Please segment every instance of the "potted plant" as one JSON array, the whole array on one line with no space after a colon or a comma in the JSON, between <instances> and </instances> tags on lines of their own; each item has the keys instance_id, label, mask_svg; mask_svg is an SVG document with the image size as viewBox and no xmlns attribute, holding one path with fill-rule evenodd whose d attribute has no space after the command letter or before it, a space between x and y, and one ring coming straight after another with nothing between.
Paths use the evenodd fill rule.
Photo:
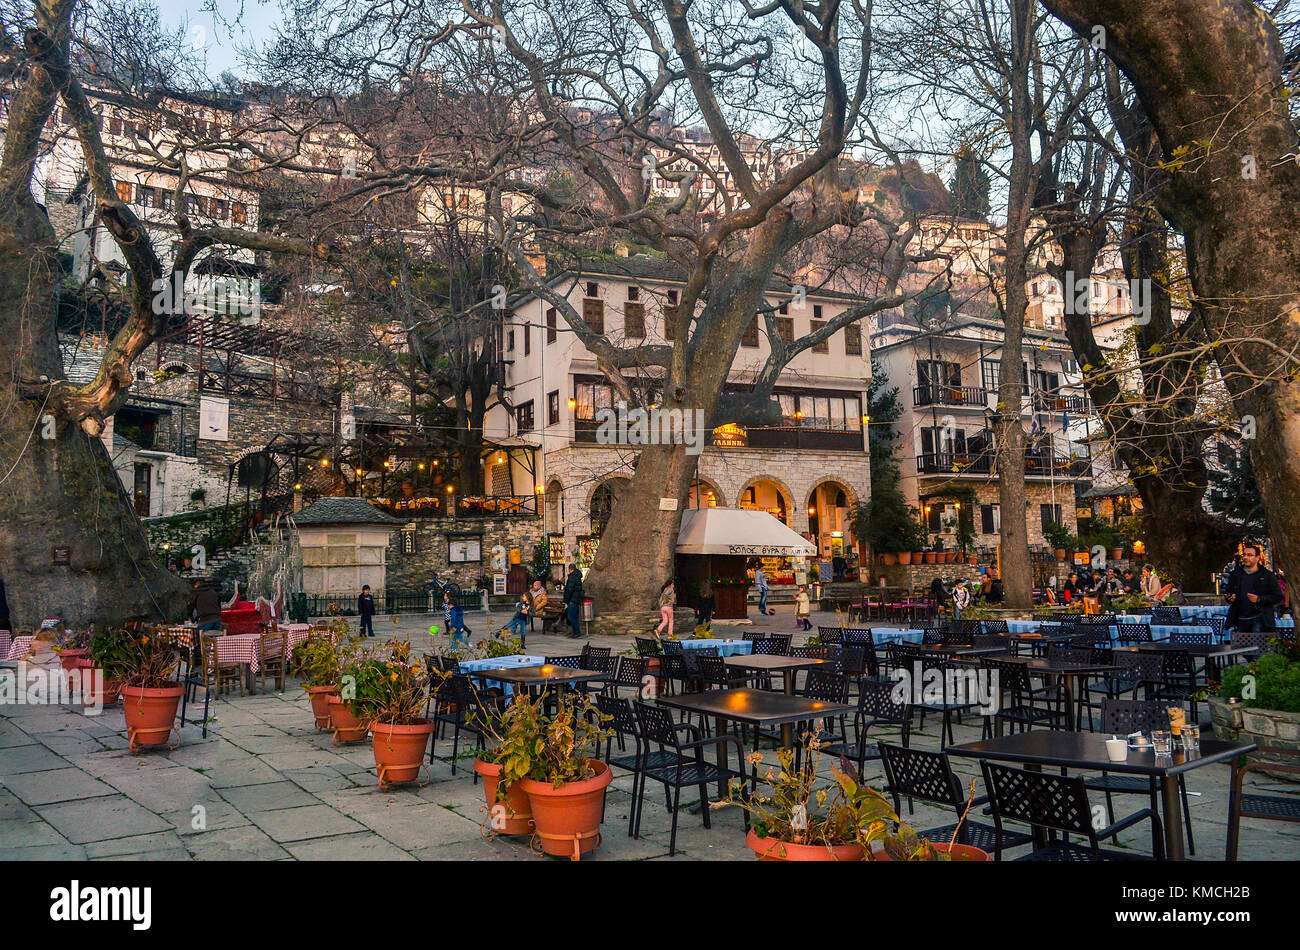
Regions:
<instances>
[{"instance_id":1,"label":"potted plant","mask_svg":"<svg viewBox=\"0 0 1300 950\"><path fill-rule=\"evenodd\" d=\"M363 657L348 667L355 677L355 693L349 704L350 710L360 721L369 725L380 790L387 790L392 784L417 780L434 726L424 715L429 685L429 676L425 664L411 662L409 641L391 640L384 648L387 655Z\"/></svg>"},{"instance_id":2,"label":"potted plant","mask_svg":"<svg viewBox=\"0 0 1300 950\"><path fill-rule=\"evenodd\" d=\"M1043 527L1044 539L1053 546L1055 559L1060 563L1066 560L1068 550L1076 544L1077 540L1066 525L1050 522Z\"/></svg>"},{"instance_id":3,"label":"potted plant","mask_svg":"<svg viewBox=\"0 0 1300 950\"><path fill-rule=\"evenodd\" d=\"M88 656L77 660L74 668L81 672L81 692L84 705L101 707L114 704L117 700L130 662L131 646L131 636L127 631L105 628L94 632L89 639Z\"/></svg>"},{"instance_id":4,"label":"potted plant","mask_svg":"<svg viewBox=\"0 0 1300 950\"><path fill-rule=\"evenodd\" d=\"M359 647L351 655L343 659L339 672L337 693L327 694L327 703L334 744L358 742L365 739L369 731L369 725L358 713L358 707L354 705L358 684L369 672L363 665L373 657Z\"/></svg>"},{"instance_id":5,"label":"potted plant","mask_svg":"<svg viewBox=\"0 0 1300 950\"><path fill-rule=\"evenodd\" d=\"M168 744L184 687L174 680L179 661L179 648L175 643L146 633L107 629L91 637L91 658L102 671L106 682L105 698L112 700L118 682L124 701L124 713L130 750L134 753L145 747L154 747Z\"/></svg>"},{"instance_id":6,"label":"potted plant","mask_svg":"<svg viewBox=\"0 0 1300 950\"><path fill-rule=\"evenodd\" d=\"M60 664L65 671L72 671L81 667L83 662L89 660L89 649L91 634L91 630L76 631L65 629L56 635L52 649L59 657Z\"/></svg>"},{"instance_id":7,"label":"potted plant","mask_svg":"<svg viewBox=\"0 0 1300 950\"><path fill-rule=\"evenodd\" d=\"M342 662L342 651L331 637L314 636L308 638L295 652L295 661L304 678L302 684L309 697L317 730L327 728L330 724L329 696L338 694L338 684Z\"/></svg>"},{"instance_id":8,"label":"potted plant","mask_svg":"<svg viewBox=\"0 0 1300 950\"><path fill-rule=\"evenodd\" d=\"M534 846L542 853L579 860L582 854L594 851L599 842L599 831L604 812L605 792L613 777L608 765L596 758L601 744L612 733L602 724L608 721L585 694L570 692L560 697L554 715L546 715L541 701L518 692L498 719L481 724L495 763L499 766L497 800L504 803L515 784L527 797L535 831Z\"/></svg>"},{"instance_id":9,"label":"potted plant","mask_svg":"<svg viewBox=\"0 0 1300 950\"><path fill-rule=\"evenodd\" d=\"M922 839L895 814L888 799L876 790L859 784L847 759L840 758L841 768L830 768L836 783L828 787L817 788L821 743L814 734L804 737L805 752L801 766L795 769L792 749L778 750L779 768L768 768L751 795L743 782L733 778L727 797L710 807L737 806L749 812L751 824L745 843L760 861L860 861L872 856L871 846L880 842L901 860L949 860L948 855ZM751 753L747 760L756 767L762 762L761 753Z\"/></svg>"},{"instance_id":10,"label":"potted plant","mask_svg":"<svg viewBox=\"0 0 1300 950\"><path fill-rule=\"evenodd\" d=\"M1288 739L1300 730L1300 649L1295 644L1275 639L1269 647L1282 652L1269 652L1248 663L1232 665L1224 670L1216 692L1208 698L1216 738L1234 741L1250 741L1261 747L1259 752L1250 754L1256 760L1293 763L1293 758L1269 750L1275 747L1294 746L1294 740ZM1270 776L1295 782L1294 774L1270 771Z\"/></svg>"}]
</instances>

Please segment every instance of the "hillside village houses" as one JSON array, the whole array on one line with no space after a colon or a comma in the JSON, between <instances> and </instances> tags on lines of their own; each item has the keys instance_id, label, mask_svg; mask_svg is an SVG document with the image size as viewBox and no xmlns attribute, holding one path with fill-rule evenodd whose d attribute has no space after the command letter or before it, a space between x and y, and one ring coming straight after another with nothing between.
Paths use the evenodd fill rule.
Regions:
<instances>
[{"instance_id":1,"label":"hillside village houses","mask_svg":"<svg viewBox=\"0 0 1300 950\"><path fill-rule=\"evenodd\" d=\"M331 495L373 498L396 520L377 593L421 590L434 570L473 585L511 550L528 560L544 544L552 562L589 564L619 492L633 471L635 447L597 442L598 411L617 408L614 392L589 353L543 300L523 294L510 302L499 340L509 406L497 405L485 419L483 496L465 497L449 475L453 462L411 436L380 452L365 433L401 431L408 394L398 387L385 400L359 399L334 380L313 379L294 369L293 350L311 340L241 317L237 295L230 313L203 312L139 360L133 395L103 434L124 484L162 549L183 550L195 536L194 513L242 506L235 520L251 530ZM874 354L905 405L902 465L909 502L921 508L936 538L946 533L953 484L974 486L980 548L997 544L996 478L989 469L988 409L1000 329L978 309L950 314L941 332L922 329L899 312L851 326L795 358L778 380L779 425L729 426L709 433L689 505L762 508L817 543L821 557L854 563L862 552L850 526L854 507L870 497L866 396ZM1061 334L1061 296L1041 277L1032 281L1023 414L1038 468L1026 477L1032 504L1031 543L1040 544L1044 517L1074 525L1074 489L1094 476L1087 438L1097 428ZM169 252L178 178L159 158L188 133L200 140L258 128L265 110L230 98L166 97L145 106L105 92L96 99L118 194L146 221L160 251ZM663 340L682 281L663 261L633 254L549 275L593 328L618 340ZM96 272L120 273L121 253L96 221L76 140L57 112L36 188L69 252L71 275L82 281ZM231 227L257 228L263 199L258 182L237 176L238 152L216 147L190 150L183 199L190 214ZM999 271L997 232L987 223L935 217L922 234L921 247L942 246L947 259L920 265L918 280L948 266L955 285L975 286ZM796 304L790 287L774 283L767 297L787 341L803 335L859 301L835 289L810 293ZM411 229L460 225L482 216L483 192L447 184L425 188ZM366 156L346 131L320 127L302 144L303 163L341 170L365 166ZM252 251L230 251L210 258L191 279L202 286L224 281L254 292L261 265ZM769 354L761 320L756 321L739 348L727 385L744 390ZM90 334L64 340L69 378L87 379L105 341ZM673 142L718 172L716 150L699 130L674 130ZM744 142L759 174L770 175L783 159L758 141ZM1125 301L1117 294L1105 298L1118 335L1126 317ZM260 298L241 301L274 319L280 306ZM294 307L313 307L311 288L291 288ZM676 194L677 183L655 174L652 193ZM285 148L286 132L266 126L267 147ZM654 406L654 371L634 381ZM506 214L522 206L522 197L505 194ZM1101 286L1119 285L1108 271L1096 275ZM715 183L701 175L694 187L709 192ZM675 168L670 153L658 150L655 159Z\"/></svg>"}]
</instances>

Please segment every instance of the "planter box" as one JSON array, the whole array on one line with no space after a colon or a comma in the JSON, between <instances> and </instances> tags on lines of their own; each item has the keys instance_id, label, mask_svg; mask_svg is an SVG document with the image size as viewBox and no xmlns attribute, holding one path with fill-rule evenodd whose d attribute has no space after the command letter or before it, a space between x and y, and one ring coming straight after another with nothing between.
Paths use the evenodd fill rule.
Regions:
<instances>
[{"instance_id":1,"label":"planter box","mask_svg":"<svg viewBox=\"0 0 1300 950\"><path fill-rule=\"evenodd\" d=\"M1247 707L1239 703L1230 703L1213 696L1208 699L1215 736L1230 741L1254 742L1260 746L1300 751L1300 713ZM1294 764L1294 760L1259 752L1251 755L1255 761ZM1297 783L1297 777L1290 773L1269 772L1270 777L1292 783Z\"/></svg>"}]
</instances>

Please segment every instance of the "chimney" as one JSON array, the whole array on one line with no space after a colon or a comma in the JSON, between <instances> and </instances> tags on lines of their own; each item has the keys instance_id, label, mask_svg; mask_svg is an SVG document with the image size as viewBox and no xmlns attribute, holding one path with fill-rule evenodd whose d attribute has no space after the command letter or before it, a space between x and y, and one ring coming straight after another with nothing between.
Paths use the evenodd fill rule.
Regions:
<instances>
[{"instance_id":1,"label":"chimney","mask_svg":"<svg viewBox=\"0 0 1300 950\"><path fill-rule=\"evenodd\" d=\"M629 255L629 250L626 244L622 243L618 243L615 247L615 255L619 258L627 258Z\"/></svg>"}]
</instances>

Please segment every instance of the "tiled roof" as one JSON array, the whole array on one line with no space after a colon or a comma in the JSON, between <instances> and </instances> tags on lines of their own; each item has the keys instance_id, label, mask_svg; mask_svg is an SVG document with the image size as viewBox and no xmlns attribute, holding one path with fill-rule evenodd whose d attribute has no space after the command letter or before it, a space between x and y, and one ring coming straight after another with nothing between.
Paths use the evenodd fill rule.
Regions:
<instances>
[{"instance_id":1,"label":"tiled roof","mask_svg":"<svg viewBox=\"0 0 1300 950\"><path fill-rule=\"evenodd\" d=\"M404 523L378 508L365 499L353 497L330 497L320 498L293 518L297 526L314 525L347 524L400 525Z\"/></svg>"}]
</instances>

